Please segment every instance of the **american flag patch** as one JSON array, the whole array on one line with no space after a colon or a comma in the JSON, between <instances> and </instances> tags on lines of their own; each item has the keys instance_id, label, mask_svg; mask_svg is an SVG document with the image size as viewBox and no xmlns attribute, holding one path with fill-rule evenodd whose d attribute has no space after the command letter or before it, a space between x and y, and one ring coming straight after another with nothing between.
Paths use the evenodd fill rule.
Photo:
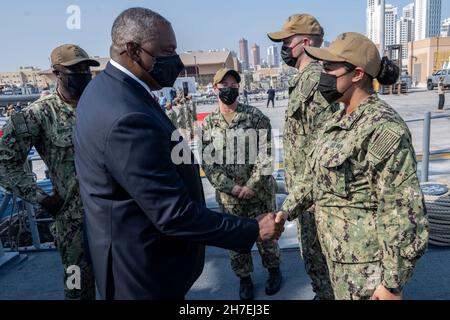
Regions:
<instances>
[{"instance_id":1,"label":"american flag patch","mask_svg":"<svg viewBox=\"0 0 450 320\"><path fill-rule=\"evenodd\" d=\"M384 159L387 154L397 145L401 138L401 135L390 129L387 129L382 132L369 149L369 153L379 160Z\"/></svg>"}]
</instances>

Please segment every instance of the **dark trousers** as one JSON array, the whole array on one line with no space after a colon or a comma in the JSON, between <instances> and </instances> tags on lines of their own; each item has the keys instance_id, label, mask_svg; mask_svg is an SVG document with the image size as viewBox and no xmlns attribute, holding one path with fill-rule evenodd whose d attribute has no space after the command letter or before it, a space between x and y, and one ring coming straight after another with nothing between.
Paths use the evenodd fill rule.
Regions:
<instances>
[{"instance_id":1,"label":"dark trousers","mask_svg":"<svg viewBox=\"0 0 450 320\"><path fill-rule=\"evenodd\" d=\"M274 99L276 98L272 97L274 98L269 98L267 102L267 107L269 107L269 103L272 102L272 106L274 109Z\"/></svg>"},{"instance_id":2,"label":"dark trousers","mask_svg":"<svg viewBox=\"0 0 450 320\"><path fill-rule=\"evenodd\" d=\"M439 110L443 110L445 103L445 94L439 94L439 104L438 106Z\"/></svg>"}]
</instances>

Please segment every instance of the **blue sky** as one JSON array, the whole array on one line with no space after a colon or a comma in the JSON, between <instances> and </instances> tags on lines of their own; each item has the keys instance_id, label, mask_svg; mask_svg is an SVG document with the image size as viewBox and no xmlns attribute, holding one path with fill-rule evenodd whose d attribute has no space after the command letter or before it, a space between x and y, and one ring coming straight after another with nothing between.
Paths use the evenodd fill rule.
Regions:
<instances>
[{"instance_id":1,"label":"blue sky","mask_svg":"<svg viewBox=\"0 0 450 320\"><path fill-rule=\"evenodd\" d=\"M294 13L308 12L316 16L324 27L326 40L332 40L339 34L346 31L354 31L365 33L366 0L224 0L220 1L204 0L143 0L139 1L111 0L39 0L17 0L15 1L2 1L0 13L0 30L2 39L0 47L0 71L14 71L20 66L30 65L45 68L49 66L49 56L52 48L64 43L75 43L87 50L90 55L107 56L109 52L111 25L117 15L124 9L134 6L148 7L160 13L171 21L177 36L179 52L188 50L229 49L238 51L238 41L242 36L249 40L249 47L255 42L260 45L262 58L266 58L266 47L271 44L265 33L279 30L287 17ZM66 12L68 5L78 5L81 9L81 30L70 30L65 26L69 16ZM450 17L450 1L443 0L442 19ZM412 0L387 0L386 3L391 3L401 8Z\"/></svg>"}]
</instances>

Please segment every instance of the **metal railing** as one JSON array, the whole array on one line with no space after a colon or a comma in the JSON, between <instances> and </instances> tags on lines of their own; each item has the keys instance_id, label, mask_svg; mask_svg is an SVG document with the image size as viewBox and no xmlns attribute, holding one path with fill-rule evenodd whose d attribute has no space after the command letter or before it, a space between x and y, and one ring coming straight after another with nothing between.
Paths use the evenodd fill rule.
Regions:
<instances>
[{"instance_id":1,"label":"metal railing","mask_svg":"<svg viewBox=\"0 0 450 320\"><path fill-rule=\"evenodd\" d=\"M431 112L429 111L424 114L424 118L411 119L404 122L409 123L424 122L423 126L423 130L422 153L423 151L422 159L421 178L421 182L428 182L429 178L429 171L430 153L431 155L430 149L431 127L431 120L450 118L450 114L431 116ZM433 154L438 154L437 152Z\"/></svg>"},{"instance_id":2,"label":"metal railing","mask_svg":"<svg viewBox=\"0 0 450 320\"><path fill-rule=\"evenodd\" d=\"M34 250L40 250L42 246L38 228L38 223L50 222L54 219L36 219L35 209L33 205L25 201L23 201L26 214L28 221L30 231L33 244ZM13 206L17 204L17 197L7 191L0 205L0 218L7 209L12 200ZM40 159L40 157L33 156L29 156L27 161L25 162L24 167L25 171L29 174L34 176L32 162ZM0 259L4 253L3 247L0 239Z\"/></svg>"}]
</instances>

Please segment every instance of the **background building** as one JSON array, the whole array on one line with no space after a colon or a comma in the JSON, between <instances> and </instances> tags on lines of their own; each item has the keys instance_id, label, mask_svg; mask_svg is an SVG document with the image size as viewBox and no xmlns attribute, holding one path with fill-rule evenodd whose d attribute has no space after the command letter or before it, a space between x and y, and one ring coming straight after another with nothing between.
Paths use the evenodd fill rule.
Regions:
<instances>
[{"instance_id":1,"label":"background building","mask_svg":"<svg viewBox=\"0 0 450 320\"><path fill-rule=\"evenodd\" d=\"M402 46L402 59L407 59L408 57L408 43L414 40L414 30L413 23L414 25L413 19L402 17L397 23L397 44L403 45Z\"/></svg>"},{"instance_id":2,"label":"background building","mask_svg":"<svg viewBox=\"0 0 450 320\"><path fill-rule=\"evenodd\" d=\"M280 65L280 57L278 51L278 47L273 45L267 48L267 63L270 68L278 68Z\"/></svg>"},{"instance_id":3,"label":"background building","mask_svg":"<svg viewBox=\"0 0 450 320\"><path fill-rule=\"evenodd\" d=\"M13 86L17 87L32 86L42 89L47 87L53 82L40 75L41 70L37 68L31 67L20 67L19 70L12 72L0 72L0 85L5 86Z\"/></svg>"},{"instance_id":4,"label":"background building","mask_svg":"<svg viewBox=\"0 0 450 320\"><path fill-rule=\"evenodd\" d=\"M432 73L443 68L450 58L450 37L441 37L443 38L434 37L408 43L408 57L409 61L408 65L408 69L413 81L423 86L426 85L427 79Z\"/></svg>"},{"instance_id":5,"label":"background building","mask_svg":"<svg viewBox=\"0 0 450 320\"><path fill-rule=\"evenodd\" d=\"M381 20L380 17L382 10L380 0L367 0L366 34L368 38L372 40L375 44L379 45L381 37L380 36L381 29L380 24ZM390 45L396 44L398 12L398 8L390 4L385 4L385 46Z\"/></svg>"},{"instance_id":6,"label":"background building","mask_svg":"<svg viewBox=\"0 0 450 320\"><path fill-rule=\"evenodd\" d=\"M200 86L206 86L213 82L214 76L218 70L225 67L234 69L239 71L238 59L232 55L231 51L225 49L221 51L210 51L206 52L200 51L191 51L179 54L185 68L180 75L184 77L194 77Z\"/></svg>"},{"instance_id":7,"label":"background building","mask_svg":"<svg viewBox=\"0 0 450 320\"><path fill-rule=\"evenodd\" d=\"M450 36L450 17L446 19L442 22L441 29L441 37L446 37Z\"/></svg>"},{"instance_id":8,"label":"background building","mask_svg":"<svg viewBox=\"0 0 450 320\"><path fill-rule=\"evenodd\" d=\"M380 44L380 19L381 9L380 0L367 0L366 25L366 36L370 39L376 44Z\"/></svg>"},{"instance_id":9,"label":"background building","mask_svg":"<svg viewBox=\"0 0 450 320\"><path fill-rule=\"evenodd\" d=\"M411 3L407 5L403 8L403 17L409 19L414 19L415 17L415 3Z\"/></svg>"},{"instance_id":10,"label":"background building","mask_svg":"<svg viewBox=\"0 0 450 320\"><path fill-rule=\"evenodd\" d=\"M248 70L249 68L249 59L248 46L248 42L246 39L242 38L239 42L240 52L240 60L242 65L242 69L244 70Z\"/></svg>"},{"instance_id":11,"label":"background building","mask_svg":"<svg viewBox=\"0 0 450 320\"><path fill-rule=\"evenodd\" d=\"M441 0L416 0L415 5L415 36L414 38L416 41L431 37L436 37L440 34L441 22L441 7L442 5Z\"/></svg>"},{"instance_id":12,"label":"background building","mask_svg":"<svg viewBox=\"0 0 450 320\"><path fill-rule=\"evenodd\" d=\"M397 44L396 40L397 32L396 30L397 26L398 8L388 3L385 7L385 46L396 44Z\"/></svg>"},{"instance_id":13,"label":"background building","mask_svg":"<svg viewBox=\"0 0 450 320\"><path fill-rule=\"evenodd\" d=\"M256 43L252 46L252 64L255 69L256 69L257 66L261 65L260 48Z\"/></svg>"}]
</instances>

